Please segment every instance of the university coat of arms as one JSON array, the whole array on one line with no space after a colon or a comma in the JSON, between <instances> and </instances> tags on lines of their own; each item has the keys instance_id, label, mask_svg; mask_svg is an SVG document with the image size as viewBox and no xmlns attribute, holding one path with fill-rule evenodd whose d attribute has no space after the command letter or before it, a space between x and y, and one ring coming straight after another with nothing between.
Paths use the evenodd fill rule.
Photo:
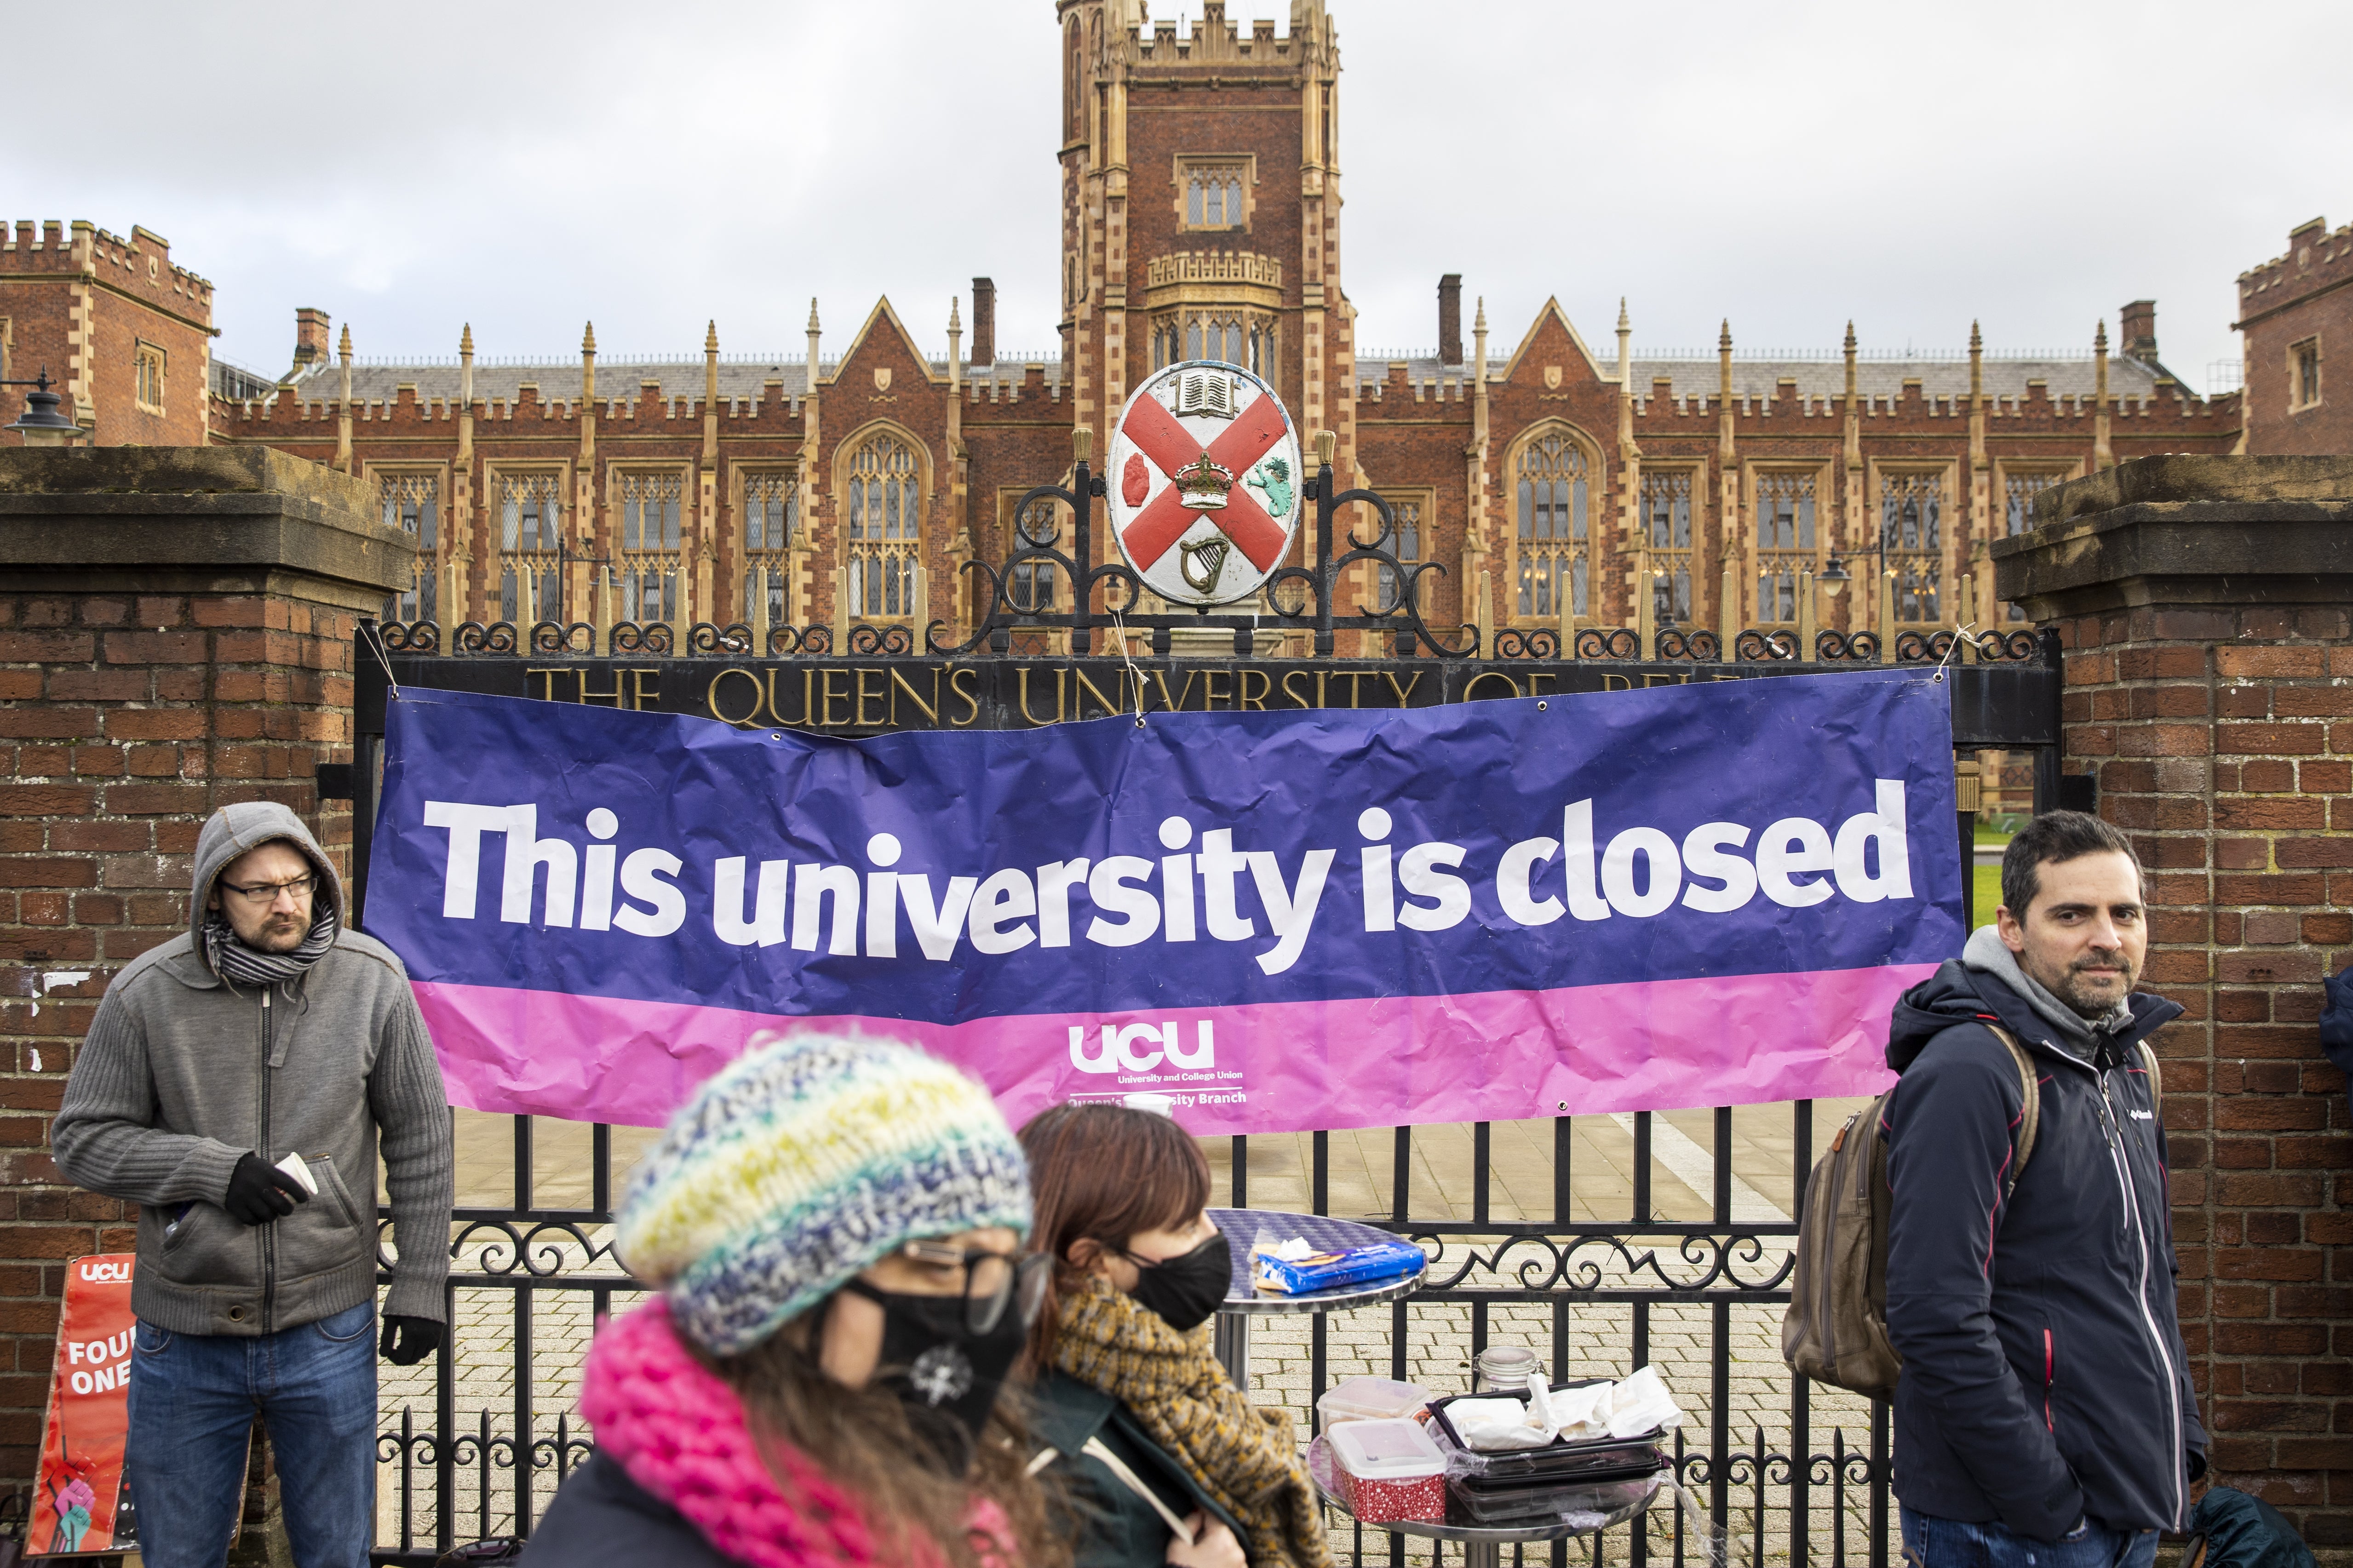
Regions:
<instances>
[{"instance_id":1,"label":"university coat of arms","mask_svg":"<svg viewBox=\"0 0 2353 1568\"><path fill-rule=\"evenodd\" d=\"M1285 558L1299 527L1302 466L1299 442L1287 413L1266 383L1237 366L1212 362L1184 362L1166 367L1143 382L1124 408L1106 451L1106 487L1113 532L1124 559L1153 590L1171 602L1197 607L1229 604L1252 595Z\"/></svg>"}]
</instances>

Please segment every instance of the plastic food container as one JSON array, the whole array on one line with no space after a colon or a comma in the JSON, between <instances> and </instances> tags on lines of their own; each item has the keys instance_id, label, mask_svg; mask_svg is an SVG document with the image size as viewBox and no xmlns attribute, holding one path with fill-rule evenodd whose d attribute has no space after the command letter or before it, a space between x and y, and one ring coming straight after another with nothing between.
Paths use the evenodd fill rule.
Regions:
<instances>
[{"instance_id":1,"label":"plastic food container","mask_svg":"<svg viewBox=\"0 0 2353 1568\"><path fill-rule=\"evenodd\" d=\"M1353 1376L1333 1386L1315 1404L1322 1429L1327 1431L1343 1423L1395 1418L1412 1418L1429 1403L1429 1391L1416 1384L1367 1376Z\"/></svg>"},{"instance_id":2,"label":"plastic food container","mask_svg":"<svg viewBox=\"0 0 2353 1568\"><path fill-rule=\"evenodd\" d=\"M1335 1482L1351 1514L1361 1522L1376 1523L1409 1521L1440 1521L1446 1516L1445 1459L1421 1424L1407 1419L1392 1418L1347 1422L1332 1429L1325 1437L1331 1447Z\"/></svg>"}]
</instances>

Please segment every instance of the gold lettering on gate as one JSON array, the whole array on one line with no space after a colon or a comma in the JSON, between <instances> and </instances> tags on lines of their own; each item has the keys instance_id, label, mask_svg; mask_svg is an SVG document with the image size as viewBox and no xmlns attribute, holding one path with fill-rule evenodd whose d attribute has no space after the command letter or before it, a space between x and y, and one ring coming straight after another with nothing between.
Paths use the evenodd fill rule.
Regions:
<instances>
[{"instance_id":1,"label":"gold lettering on gate","mask_svg":"<svg viewBox=\"0 0 2353 1568\"><path fill-rule=\"evenodd\" d=\"M855 709L856 727L866 728L881 727L890 721L885 717L867 718L867 704L869 700L881 701L889 696L889 688L879 684L870 689L868 682L869 675L881 679L886 672L880 668L859 668L855 671Z\"/></svg>"},{"instance_id":2,"label":"gold lettering on gate","mask_svg":"<svg viewBox=\"0 0 2353 1568\"><path fill-rule=\"evenodd\" d=\"M771 665L765 673L769 712L773 721L779 725L807 727L811 721L814 670L803 668L803 700L801 715L796 720L784 715L776 697L776 668Z\"/></svg>"},{"instance_id":3,"label":"gold lettering on gate","mask_svg":"<svg viewBox=\"0 0 2353 1568\"><path fill-rule=\"evenodd\" d=\"M971 677L976 682L977 672L969 667L951 668L947 677L949 690L965 704L965 717L950 721L953 727L966 727L976 722L979 715L976 687L964 684L964 678Z\"/></svg>"},{"instance_id":4,"label":"gold lettering on gate","mask_svg":"<svg viewBox=\"0 0 2353 1568\"><path fill-rule=\"evenodd\" d=\"M852 698L849 689L835 689L835 677L849 679L849 672L847 668L827 668L819 672L819 694L821 704L818 722L820 728L849 727L849 718L838 720L834 717L834 705L836 701L849 702Z\"/></svg>"},{"instance_id":5,"label":"gold lettering on gate","mask_svg":"<svg viewBox=\"0 0 2353 1568\"><path fill-rule=\"evenodd\" d=\"M1074 683L1072 703L1075 717L1084 719L1084 700L1091 694L1107 716L1123 711L1122 704L1113 698L1105 695L1090 679L1083 668L1073 668ZM1114 687L1121 685L1122 681L1115 678Z\"/></svg>"},{"instance_id":6,"label":"gold lettering on gate","mask_svg":"<svg viewBox=\"0 0 2353 1568\"><path fill-rule=\"evenodd\" d=\"M712 677L706 693L706 704L710 716L723 722L747 729L759 727L761 710L766 694L758 676L751 671L736 667L729 667L720 670ZM718 700L718 692L722 682L731 676L747 680L752 686L751 705L744 716L733 718L722 711Z\"/></svg>"},{"instance_id":7,"label":"gold lettering on gate","mask_svg":"<svg viewBox=\"0 0 2353 1568\"><path fill-rule=\"evenodd\" d=\"M1064 711L1065 670L1059 668L1055 670L1055 707L1053 719L1040 720L1030 711L1029 688L1031 667L1025 665L1017 669L1017 690L1018 705L1023 717L1035 728L1062 722Z\"/></svg>"},{"instance_id":8,"label":"gold lettering on gate","mask_svg":"<svg viewBox=\"0 0 2353 1568\"><path fill-rule=\"evenodd\" d=\"M584 667L577 670L579 691L578 701L582 704L608 702L617 710L624 706L625 690L620 670L614 671L614 687L609 690L596 690L589 688L588 670Z\"/></svg>"},{"instance_id":9,"label":"gold lettering on gate","mask_svg":"<svg viewBox=\"0 0 2353 1568\"><path fill-rule=\"evenodd\" d=\"M890 672L892 682L891 707L891 723L897 724L896 708L898 693L903 690L912 704L923 712L930 724L936 727L938 723L938 709L940 705L939 687L942 670L936 666L932 668L933 689L931 700L927 703L894 666Z\"/></svg>"},{"instance_id":10,"label":"gold lettering on gate","mask_svg":"<svg viewBox=\"0 0 2353 1568\"><path fill-rule=\"evenodd\" d=\"M1158 686L1165 710L1182 711L1199 671L1187 670L1183 689L1175 698L1171 699L1166 671L1154 671L1154 678Z\"/></svg>"}]
</instances>

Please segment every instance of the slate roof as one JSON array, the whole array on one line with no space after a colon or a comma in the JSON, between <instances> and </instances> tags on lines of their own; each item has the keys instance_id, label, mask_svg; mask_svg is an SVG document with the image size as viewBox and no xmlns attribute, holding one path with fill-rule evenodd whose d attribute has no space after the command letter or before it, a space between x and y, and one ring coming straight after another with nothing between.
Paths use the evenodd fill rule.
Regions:
<instances>
[{"instance_id":1,"label":"slate roof","mask_svg":"<svg viewBox=\"0 0 2353 1568\"><path fill-rule=\"evenodd\" d=\"M1989 397L2022 397L2030 379L2046 382L2050 397L2091 396L2095 391L2096 366L2091 357L1988 357L1982 361L1983 389ZM1858 395L1884 399L1900 395L1906 379L1919 379L1926 397L1967 396L1970 373L1966 356L1936 355L1896 359L1859 359L1857 366ZM1794 379L1798 396L1814 399L1844 395L1844 366L1841 359L1736 359L1732 365L1734 396L1776 395L1783 378ZM1716 357L1664 359L1634 356L1630 363L1635 394L1649 397L1657 379L1670 379L1676 395L1715 395L1720 387L1720 365ZM2109 361L2109 391L2119 400L2154 396L2159 379L2172 374L2163 367L2113 354ZM1466 363L1446 363L1433 354L1419 353L1403 359L1410 381L1466 380L1471 373ZM1398 359L1361 354L1356 363L1359 384L1384 380ZM1490 353L1490 383L1501 379L1510 355ZM1604 375L1614 374L1614 357L1601 363Z\"/></svg>"},{"instance_id":2,"label":"slate roof","mask_svg":"<svg viewBox=\"0 0 2353 1568\"><path fill-rule=\"evenodd\" d=\"M402 363L353 361L351 395L355 403L390 401L403 384L414 384L420 401L458 397L461 367L452 359ZM659 382L661 397L702 397L706 366L702 358L653 361L612 360L598 356L596 387L599 400L641 397L643 382ZM582 367L577 358L560 362L491 363L477 358L472 386L477 400L514 400L522 384L535 384L543 401L577 400L582 387ZM723 359L717 369L720 399L765 397L767 382L779 381L787 397L804 396L807 384L806 360L779 358ZM964 381L1018 384L1029 365L1040 365L1050 388L1061 384L1060 357L1000 358L992 365L963 367ZM340 396L340 366L331 363L306 367L294 382L298 397L306 402L329 402ZM929 362L934 374L945 374L945 360Z\"/></svg>"}]
</instances>

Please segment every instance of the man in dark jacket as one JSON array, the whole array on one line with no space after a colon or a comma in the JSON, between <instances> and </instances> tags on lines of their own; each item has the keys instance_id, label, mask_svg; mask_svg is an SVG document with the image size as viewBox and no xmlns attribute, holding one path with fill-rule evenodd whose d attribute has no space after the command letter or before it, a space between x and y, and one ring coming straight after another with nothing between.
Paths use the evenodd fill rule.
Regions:
<instances>
[{"instance_id":1,"label":"man in dark jacket","mask_svg":"<svg viewBox=\"0 0 2353 1568\"><path fill-rule=\"evenodd\" d=\"M299 817L280 804L227 805L206 821L196 846L190 930L130 963L111 984L74 1065L50 1139L58 1166L77 1185L139 1204L126 1468L137 1491L144 1559L151 1568L217 1568L242 1510L250 1429L258 1414L268 1427L294 1559L304 1568L365 1568L375 1523L376 1173L381 1152L399 1252L385 1308L384 1356L408 1365L442 1341L452 1181L450 1123L438 1068L404 968L389 949L343 924L337 875Z\"/></svg>"},{"instance_id":2,"label":"man in dark jacket","mask_svg":"<svg viewBox=\"0 0 2353 1568\"><path fill-rule=\"evenodd\" d=\"M1894 1404L1895 1477L1906 1555L1918 1568L2147 1568L2160 1529L2182 1530L2205 1447L2177 1321L2164 1140L2139 1042L2182 1008L2133 990L2147 948L2141 869L2128 841L2110 824L2080 813L2038 816L2008 847L1997 925L1978 930L1961 957L1905 994L1894 1012L1887 1060L1903 1078L1888 1111L1889 1241L1886 1327L1904 1364ZM1989 1026L2007 1029L2028 1051L2038 1083L2039 1130L2026 1165L2015 1164L2024 1100L2018 1063Z\"/></svg>"}]
</instances>

